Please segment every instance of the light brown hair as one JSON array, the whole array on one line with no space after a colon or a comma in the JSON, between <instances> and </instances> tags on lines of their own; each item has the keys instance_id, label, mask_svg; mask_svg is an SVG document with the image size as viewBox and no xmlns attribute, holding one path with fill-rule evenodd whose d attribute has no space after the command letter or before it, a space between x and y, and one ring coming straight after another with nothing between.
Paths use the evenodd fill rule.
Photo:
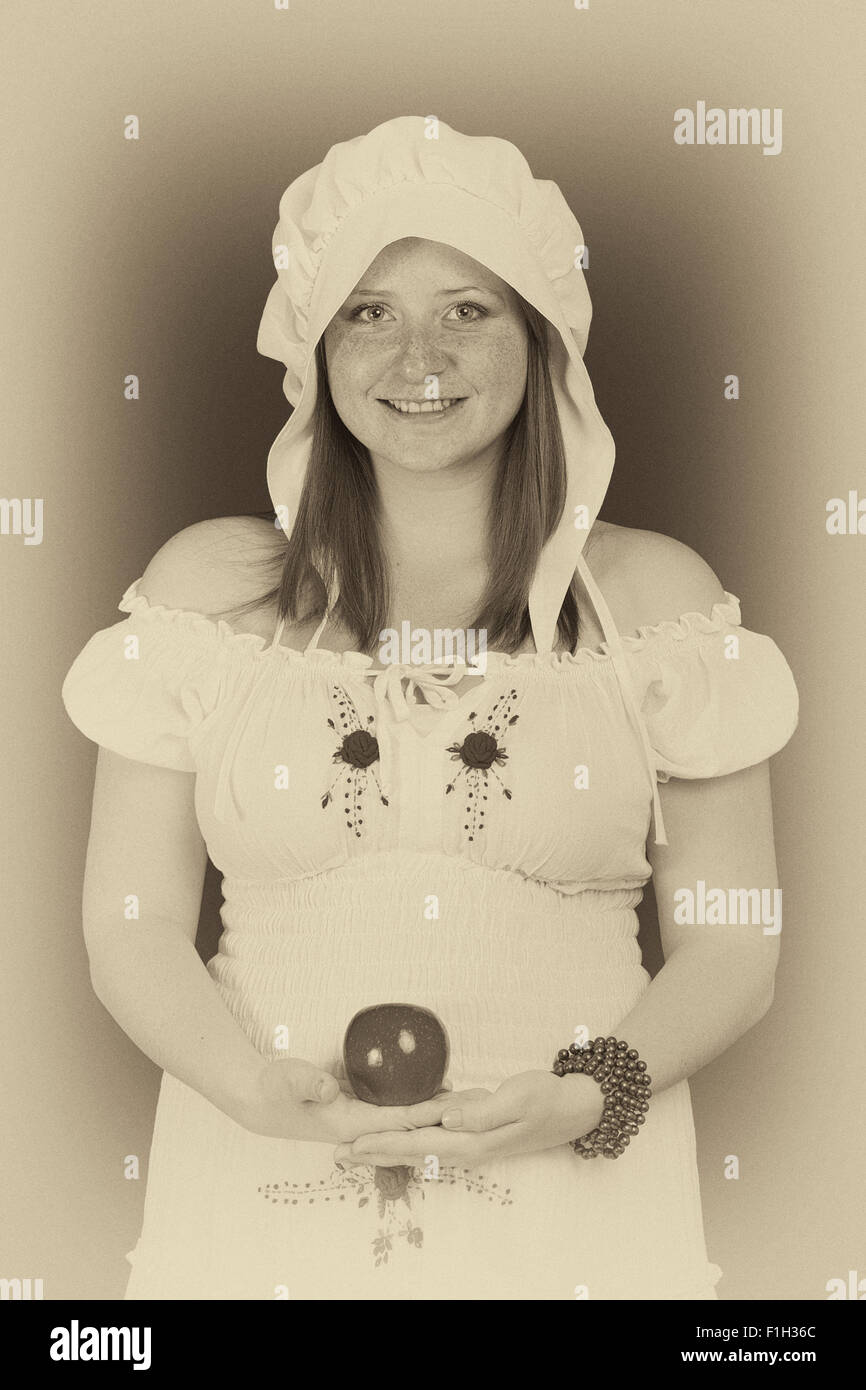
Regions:
<instances>
[{"instance_id":1,"label":"light brown hair","mask_svg":"<svg viewBox=\"0 0 866 1390\"><path fill-rule=\"evenodd\" d=\"M278 553L265 558L264 565L281 568L280 578L267 593L234 611L245 612L277 599L279 615L294 623L322 618L327 604L327 581L339 580L339 597L334 609L334 620L352 634L358 651L372 653L388 618L388 572L379 536L377 487L369 451L349 432L336 411L328 384L325 352L322 338L315 349L319 388L315 405L310 460L291 537L282 534ZM527 603L529 588L541 549L561 518L566 492L566 459L548 361L548 333L553 331L543 315L518 295L528 330L527 380L523 401L508 431L492 495L488 541L488 584L477 615L467 627L486 631L487 649L514 652L524 643L531 629ZM570 652L577 646L579 620L574 578L558 615L558 632ZM273 512L254 515L276 519Z\"/></svg>"}]
</instances>

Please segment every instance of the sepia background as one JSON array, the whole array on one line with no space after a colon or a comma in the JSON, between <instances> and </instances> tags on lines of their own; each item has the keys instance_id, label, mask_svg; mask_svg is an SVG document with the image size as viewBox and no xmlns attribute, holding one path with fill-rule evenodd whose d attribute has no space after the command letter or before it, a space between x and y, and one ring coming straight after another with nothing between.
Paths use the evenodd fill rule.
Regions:
<instances>
[{"instance_id":1,"label":"sepia background","mask_svg":"<svg viewBox=\"0 0 866 1390\"><path fill-rule=\"evenodd\" d=\"M269 0L155 0L126 6L103 0L41 8L6 0L2 16L4 169L2 495L45 499L42 545L2 534L2 1031L3 1084L0 1276L43 1277L46 1299L121 1297L139 1227L159 1073L116 1026L91 992L81 934L80 899L95 752L64 715L60 681L90 634L122 618L115 604L168 536L199 519L266 508L265 455L286 416L281 367L255 353L256 328L273 276L270 246L281 191L331 147L399 114L435 115L465 134L496 134L517 144L537 176L556 179L584 229L594 318L585 361L618 450L604 519L665 532L695 547L742 603L744 625L773 636L792 666L802 698L800 730L771 765L785 924L775 1005L756 1028L692 1080L708 1253L722 1268L721 1299L824 1299L827 1280L866 1272L862 1191L864 937L860 877L864 854L864 537L826 534L826 501L865 486L862 5L756 0L591 0L587 11L562 0L293 0L281 11ZM675 146L673 110L699 102L725 107L783 108L783 148ZM219 879L209 870L199 947L206 959L218 939ZM649 963L658 965L650 898L643 919ZM140 375L142 400L123 400L125 374ZM123 1180L125 1155L141 1156L141 1180ZM139 116L141 140L123 139L123 118ZM739 375L740 400L724 399L724 377ZM724 1178L726 1156L739 1156L740 1179Z\"/></svg>"}]
</instances>

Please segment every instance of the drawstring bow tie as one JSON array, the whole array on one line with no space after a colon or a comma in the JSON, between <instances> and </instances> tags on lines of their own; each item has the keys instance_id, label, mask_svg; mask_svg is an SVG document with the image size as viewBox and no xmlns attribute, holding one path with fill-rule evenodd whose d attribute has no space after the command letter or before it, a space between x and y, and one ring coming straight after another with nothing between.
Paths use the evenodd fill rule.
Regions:
<instances>
[{"instance_id":1,"label":"drawstring bow tie","mask_svg":"<svg viewBox=\"0 0 866 1390\"><path fill-rule=\"evenodd\" d=\"M469 674L482 674L464 663L453 664L433 663L418 665L407 663L393 663L381 670L372 671L374 696L379 700L390 705L396 719L403 721L410 717L411 707L406 695L420 689L431 707L441 709L455 705L460 697L450 688ZM405 694L402 683L405 679L407 686Z\"/></svg>"}]
</instances>

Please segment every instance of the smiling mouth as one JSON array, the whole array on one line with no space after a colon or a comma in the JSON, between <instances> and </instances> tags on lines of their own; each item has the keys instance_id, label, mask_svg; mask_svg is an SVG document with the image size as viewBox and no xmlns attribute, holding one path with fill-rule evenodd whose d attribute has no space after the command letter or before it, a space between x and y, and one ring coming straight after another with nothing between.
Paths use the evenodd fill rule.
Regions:
<instances>
[{"instance_id":1,"label":"smiling mouth","mask_svg":"<svg viewBox=\"0 0 866 1390\"><path fill-rule=\"evenodd\" d=\"M466 398L441 398L433 400L415 401L410 401L398 399L380 399L380 403L395 413L410 416L420 416L441 415L459 405Z\"/></svg>"}]
</instances>

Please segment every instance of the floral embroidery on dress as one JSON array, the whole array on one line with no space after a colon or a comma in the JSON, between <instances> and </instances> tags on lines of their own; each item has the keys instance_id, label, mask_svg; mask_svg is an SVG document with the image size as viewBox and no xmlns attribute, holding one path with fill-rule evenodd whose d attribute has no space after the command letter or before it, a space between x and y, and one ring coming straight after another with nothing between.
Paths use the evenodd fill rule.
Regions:
<instances>
[{"instance_id":1,"label":"floral embroidery on dress","mask_svg":"<svg viewBox=\"0 0 866 1390\"><path fill-rule=\"evenodd\" d=\"M373 765L379 760L379 744L373 732L362 724L361 718L349 694L341 686L333 686L331 694L339 726L329 717L326 723L339 735L340 741L331 760L340 766L340 770L321 800L323 810L334 800L334 790L340 782L345 785L344 798L348 830L354 830L356 837L361 837L363 823L363 794L367 789L369 777L375 783L381 803L387 807L389 803ZM374 715L369 715L365 723L369 726L374 724Z\"/></svg>"},{"instance_id":2,"label":"floral embroidery on dress","mask_svg":"<svg viewBox=\"0 0 866 1390\"><path fill-rule=\"evenodd\" d=\"M493 764L503 766L509 755L497 736L516 723L520 715L510 713L518 693L513 689L499 697L488 714L482 728L475 728L475 711L471 712L468 717L473 729L460 744L452 744L447 749L454 761L461 761L463 765L452 781L445 788L446 795L453 791L460 777L465 777L467 785L466 821L463 827L471 842L484 826L484 803L488 798L489 776L495 778L504 796L510 800L513 793L504 785Z\"/></svg>"},{"instance_id":3,"label":"floral embroidery on dress","mask_svg":"<svg viewBox=\"0 0 866 1390\"><path fill-rule=\"evenodd\" d=\"M408 1245L420 1250L423 1245L423 1230L412 1214L412 1196L421 1202L425 1201L427 1185L432 1182L462 1186L468 1191L504 1206L514 1204L510 1188L503 1188L468 1169L440 1168L438 1178L425 1178L421 1170L413 1169L405 1190L396 1201L389 1200L376 1186L372 1167L343 1170L335 1166L328 1178L306 1183L278 1182L265 1184L256 1189L266 1200L276 1205L307 1206L322 1202L335 1204L356 1199L355 1204L360 1210L375 1202L381 1224L371 1242L375 1266L387 1264L398 1240L405 1240ZM398 1209L401 1202L409 1209L410 1217L403 1217Z\"/></svg>"}]
</instances>

